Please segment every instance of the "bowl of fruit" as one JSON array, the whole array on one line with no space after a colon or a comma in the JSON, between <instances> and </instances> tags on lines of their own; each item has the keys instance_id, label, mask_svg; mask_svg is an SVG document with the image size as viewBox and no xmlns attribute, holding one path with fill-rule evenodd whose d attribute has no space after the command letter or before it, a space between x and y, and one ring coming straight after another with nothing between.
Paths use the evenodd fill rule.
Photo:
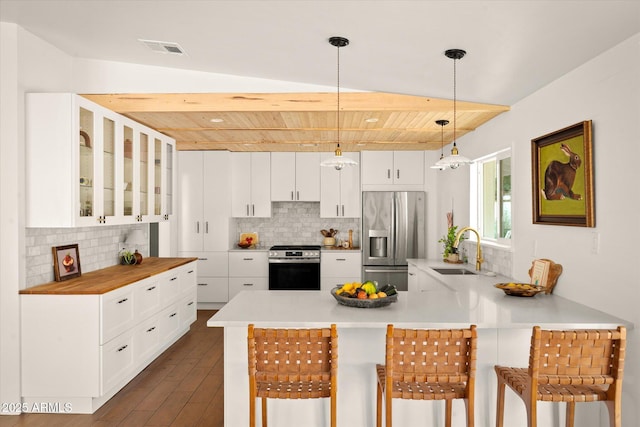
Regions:
<instances>
[{"instance_id":1,"label":"bowl of fruit","mask_svg":"<svg viewBox=\"0 0 640 427\"><path fill-rule=\"evenodd\" d=\"M367 281L363 283L355 282L350 282L332 289L331 293L339 304L351 307L364 308L375 308L388 306L392 303L397 301L398 294L395 285L388 284L383 286L378 286L377 282L373 281Z\"/></svg>"},{"instance_id":2,"label":"bowl of fruit","mask_svg":"<svg viewBox=\"0 0 640 427\"><path fill-rule=\"evenodd\" d=\"M546 289L544 287L523 283L518 283L510 282L508 283L499 283L493 286L497 287L495 288L501 289L508 295L514 296L529 297L536 295L536 294L544 291Z\"/></svg>"}]
</instances>

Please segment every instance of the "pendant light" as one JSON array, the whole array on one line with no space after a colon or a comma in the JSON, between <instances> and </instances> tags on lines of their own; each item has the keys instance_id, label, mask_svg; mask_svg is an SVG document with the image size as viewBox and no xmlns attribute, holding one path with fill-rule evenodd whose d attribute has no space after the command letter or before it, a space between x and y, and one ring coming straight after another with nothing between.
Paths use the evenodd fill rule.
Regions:
<instances>
[{"instance_id":1,"label":"pendant light","mask_svg":"<svg viewBox=\"0 0 640 427\"><path fill-rule=\"evenodd\" d=\"M343 157L340 145L340 48L348 45L350 41L346 38L337 36L333 37L329 38L329 43L337 48L337 112L336 116L337 122L337 146L333 157L327 159L321 162L321 166L326 167L332 167L339 171L345 166L354 166L358 163L349 158Z\"/></svg>"},{"instance_id":2,"label":"pendant light","mask_svg":"<svg viewBox=\"0 0 640 427\"><path fill-rule=\"evenodd\" d=\"M441 155L439 161L434 164L435 165L431 166L432 169L445 170L448 166L449 165L445 165L443 161L444 159L443 151L444 143L444 126L445 126L450 123L449 122L448 120L437 120L434 122L440 126L441 126Z\"/></svg>"},{"instance_id":3,"label":"pendant light","mask_svg":"<svg viewBox=\"0 0 640 427\"><path fill-rule=\"evenodd\" d=\"M453 146L451 150L451 154L445 157L438 162L447 167L454 169L458 168L461 165L466 165L472 163L471 160L459 154L456 144L456 114L457 116L456 103L457 99L456 94L456 61L464 57L466 53L466 51L459 49L450 49L445 51L445 56L453 60L453 89L454 95L453 102L454 100L453 129Z\"/></svg>"}]
</instances>

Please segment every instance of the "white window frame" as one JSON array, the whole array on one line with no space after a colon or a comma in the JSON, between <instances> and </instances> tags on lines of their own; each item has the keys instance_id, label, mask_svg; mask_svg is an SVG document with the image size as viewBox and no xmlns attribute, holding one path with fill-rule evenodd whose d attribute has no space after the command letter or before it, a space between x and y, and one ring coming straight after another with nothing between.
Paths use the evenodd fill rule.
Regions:
<instances>
[{"instance_id":1,"label":"white window frame","mask_svg":"<svg viewBox=\"0 0 640 427\"><path fill-rule=\"evenodd\" d=\"M482 166L487 162L495 160L498 165L500 160L511 158L511 148L507 148L475 159L471 165L470 174L470 221L481 236L483 244L487 243L505 247L511 247L512 243L512 238L492 238L484 236L483 223L483 211L482 207L483 197L483 181L482 176L483 170ZM511 201L511 222L513 225L513 198ZM511 173L512 187L513 189L513 173ZM495 218L498 221L502 219Z\"/></svg>"}]
</instances>

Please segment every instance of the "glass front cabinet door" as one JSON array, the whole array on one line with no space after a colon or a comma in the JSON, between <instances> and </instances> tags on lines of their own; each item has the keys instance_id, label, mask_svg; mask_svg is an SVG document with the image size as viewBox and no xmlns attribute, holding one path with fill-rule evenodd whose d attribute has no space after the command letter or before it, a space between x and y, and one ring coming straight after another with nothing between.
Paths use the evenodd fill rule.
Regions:
<instances>
[{"instance_id":1,"label":"glass front cabinet door","mask_svg":"<svg viewBox=\"0 0 640 427\"><path fill-rule=\"evenodd\" d=\"M170 138L75 94L48 93L44 94L27 94L26 103L27 227L68 227L121 224L156 221L172 214L173 210L171 194L175 172L172 168L175 142ZM159 207L158 214L154 211L156 202Z\"/></svg>"}]
</instances>

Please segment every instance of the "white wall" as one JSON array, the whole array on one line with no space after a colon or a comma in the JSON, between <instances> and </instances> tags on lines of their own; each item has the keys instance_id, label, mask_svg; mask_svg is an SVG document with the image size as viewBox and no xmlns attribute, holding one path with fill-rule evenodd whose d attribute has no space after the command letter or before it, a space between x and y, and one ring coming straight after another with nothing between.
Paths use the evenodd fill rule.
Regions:
<instances>
[{"instance_id":1,"label":"white wall","mask_svg":"<svg viewBox=\"0 0 640 427\"><path fill-rule=\"evenodd\" d=\"M636 264L639 254L635 252L636 243L640 238L640 169L637 164L640 154L640 33L595 58L514 105L511 110L457 141L461 153L472 159L508 147L512 147L513 195L513 275L517 280L528 281L528 270L534 258L549 258L563 265L564 270L553 293L615 315L633 323L640 329L640 283ZM593 153L594 163L596 227L592 228L532 224L531 139L579 122L593 120ZM637 426L640 422L637 405L640 398L640 330L630 331L625 368L623 418L625 426ZM440 215L446 212L452 198L456 200L456 224L464 225L468 216L468 204L458 209L458 201L469 200L468 171L459 169L438 175ZM600 246L597 255L591 252L594 233L599 236Z\"/></svg>"}]
</instances>

